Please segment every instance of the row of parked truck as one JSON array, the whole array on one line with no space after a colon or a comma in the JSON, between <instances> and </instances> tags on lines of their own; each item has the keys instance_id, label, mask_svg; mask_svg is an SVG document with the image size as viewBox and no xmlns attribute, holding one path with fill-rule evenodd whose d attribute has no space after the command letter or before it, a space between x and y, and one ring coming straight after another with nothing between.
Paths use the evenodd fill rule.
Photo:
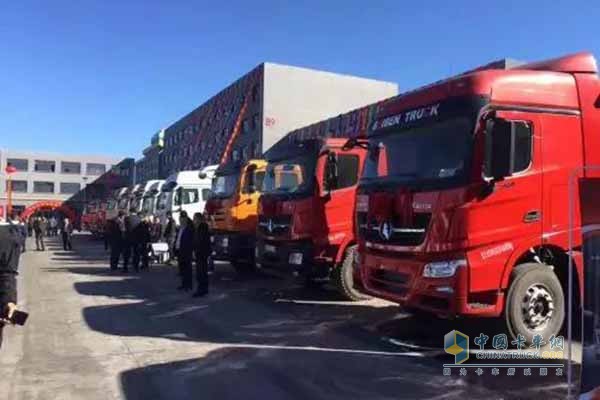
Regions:
<instances>
[{"instance_id":1,"label":"row of parked truck","mask_svg":"<svg viewBox=\"0 0 600 400\"><path fill-rule=\"evenodd\" d=\"M351 301L374 296L397 302L410 311L446 317L502 317L510 334L530 340L536 333L548 337L559 333L568 315L580 307L584 284L580 218L577 203L569 221L569 178L600 176L600 170L585 168L600 165L600 91L596 61L591 54L583 53L542 62L512 66L497 62L381 102L376 118L363 133L350 137L323 135L309 139L281 140L260 159L214 166L195 172L188 171L123 192L106 206L106 219L117 209L136 207L159 215L168 209L174 213L196 204L207 213L212 231L214 259L228 260L239 272L246 273L257 267L294 273L309 283L329 280ZM573 310L567 308L569 265L574 267ZM575 178L574 194L579 192Z\"/></svg>"}]
</instances>

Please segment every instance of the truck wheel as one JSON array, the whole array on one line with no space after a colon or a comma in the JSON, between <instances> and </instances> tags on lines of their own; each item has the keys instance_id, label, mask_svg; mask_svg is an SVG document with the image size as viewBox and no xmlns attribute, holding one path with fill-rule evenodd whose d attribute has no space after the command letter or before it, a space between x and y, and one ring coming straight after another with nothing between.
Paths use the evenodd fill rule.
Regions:
<instances>
[{"instance_id":1,"label":"truck wheel","mask_svg":"<svg viewBox=\"0 0 600 400\"><path fill-rule=\"evenodd\" d=\"M519 335L523 335L528 343L531 343L533 336L540 335L547 341L552 335L557 335L562 328L565 317L565 303L563 289L556 275L550 267L536 263L526 263L515 267L512 277L512 282L508 291L505 309L505 320L509 332L515 339Z\"/></svg>"},{"instance_id":2,"label":"truck wheel","mask_svg":"<svg viewBox=\"0 0 600 400\"><path fill-rule=\"evenodd\" d=\"M332 275L332 279L337 288L348 300L357 301L370 299L371 297L358 290L354 285L354 276L356 268L356 262L357 246L352 246L347 249L345 257L342 263L336 268L334 268Z\"/></svg>"},{"instance_id":3,"label":"truck wheel","mask_svg":"<svg viewBox=\"0 0 600 400\"><path fill-rule=\"evenodd\" d=\"M255 264L245 262L235 261L231 261L232 266L238 274L247 274L253 272L255 269Z\"/></svg>"}]
</instances>

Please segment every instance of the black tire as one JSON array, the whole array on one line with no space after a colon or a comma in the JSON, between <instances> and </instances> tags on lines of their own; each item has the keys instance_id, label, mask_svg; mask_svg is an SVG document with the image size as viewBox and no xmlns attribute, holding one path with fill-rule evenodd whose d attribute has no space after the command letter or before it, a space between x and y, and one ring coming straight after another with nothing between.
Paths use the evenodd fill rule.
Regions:
<instances>
[{"instance_id":1,"label":"black tire","mask_svg":"<svg viewBox=\"0 0 600 400\"><path fill-rule=\"evenodd\" d=\"M534 335L541 335L546 342L553 335L558 335L562 329L565 318L565 300L563 290L558 278L550 266L536 263L527 263L516 266L513 272L510 286L508 291L505 308L505 322L508 330L514 339L519 335L523 335L529 344ZM528 311L533 311L536 316L526 315Z\"/></svg>"},{"instance_id":2,"label":"black tire","mask_svg":"<svg viewBox=\"0 0 600 400\"><path fill-rule=\"evenodd\" d=\"M348 247L343 262L332 271L332 281L340 293L349 300L354 301L368 300L368 299L372 298L355 287L354 280L357 246L356 245Z\"/></svg>"},{"instance_id":3,"label":"black tire","mask_svg":"<svg viewBox=\"0 0 600 400\"><path fill-rule=\"evenodd\" d=\"M246 262L235 261L231 261L232 266L238 274L243 275L245 275L254 272L256 267L255 264Z\"/></svg>"}]
</instances>

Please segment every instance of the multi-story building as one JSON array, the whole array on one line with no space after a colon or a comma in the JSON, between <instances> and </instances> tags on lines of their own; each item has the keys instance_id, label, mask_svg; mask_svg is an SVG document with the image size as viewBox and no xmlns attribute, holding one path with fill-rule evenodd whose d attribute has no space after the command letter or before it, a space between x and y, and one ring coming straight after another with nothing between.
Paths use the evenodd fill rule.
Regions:
<instances>
[{"instance_id":1,"label":"multi-story building","mask_svg":"<svg viewBox=\"0 0 600 400\"><path fill-rule=\"evenodd\" d=\"M8 164L12 165L17 171L11 175L12 183L12 201L14 211L19 212L36 203L44 201L64 201L71 198L105 174L122 160L113 157L91 156L77 156L32 152L25 152L9 150L0 150L0 164L2 171L0 175L0 205L7 205L7 177L5 170Z\"/></svg>"},{"instance_id":2,"label":"multi-story building","mask_svg":"<svg viewBox=\"0 0 600 400\"><path fill-rule=\"evenodd\" d=\"M394 96L398 93L398 84L321 71L271 63L263 63L214 96L191 112L165 129L163 151L157 151L151 146L137 164L142 173L136 172L138 183L149 179L164 178L176 171L202 168L207 165L220 163L229 160L245 160L260 156L272 145L289 132L312 123ZM148 165L160 165L157 169Z\"/></svg>"},{"instance_id":3,"label":"multi-story building","mask_svg":"<svg viewBox=\"0 0 600 400\"><path fill-rule=\"evenodd\" d=\"M165 131L164 129L152 136L150 145L143 150L143 157L135 162L135 182L138 183L147 181L163 175L162 170L163 166L162 159L162 153L164 145L164 139Z\"/></svg>"}]
</instances>

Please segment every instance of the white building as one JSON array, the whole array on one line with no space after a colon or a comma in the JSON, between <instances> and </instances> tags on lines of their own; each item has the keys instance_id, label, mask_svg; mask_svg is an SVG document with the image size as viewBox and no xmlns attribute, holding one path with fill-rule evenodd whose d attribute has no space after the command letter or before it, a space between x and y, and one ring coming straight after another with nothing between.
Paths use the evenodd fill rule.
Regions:
<instances>
[{"instance_id":1,"label":"white building","mask_svg":"<svg viewBox=\"0 0 600 400\"><path fill-rule=\"evenodd\" d=\"M40 201L65 201L112 168L112 166L119 163L121 159L111 157L84 155L77 156L35 152L29 152L0 149L0 206L6 206L7 200L7 176L4 170L9 163L18 170L11 175L12 181L12 197L13 209L18 212Z\"/></svg>"}]
</instances>

